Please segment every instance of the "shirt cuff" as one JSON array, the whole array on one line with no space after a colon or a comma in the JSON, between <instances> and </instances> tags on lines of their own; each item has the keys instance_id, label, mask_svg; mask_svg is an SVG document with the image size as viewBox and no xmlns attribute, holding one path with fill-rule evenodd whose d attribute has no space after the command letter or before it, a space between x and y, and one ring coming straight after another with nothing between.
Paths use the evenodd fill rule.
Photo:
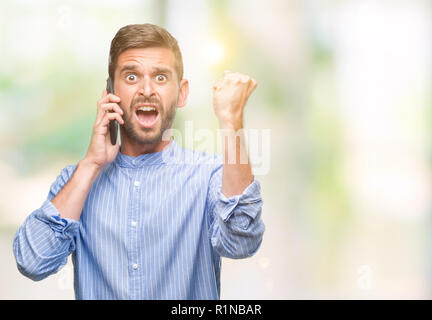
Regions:
<instances>
[{"instance_id":1,"label":"shirt cuff","mask_svg":"<svg viewBox=\"0 0 432 320\"><path fill-rule=\"evenodd\" d=\"M60 213L50 200L46 200L36 215L36 218L48 224L55 233L56 237L66 240L70 240L77 235L79 227L79 222L72 219L64 218L60 218Z\"/></svg>"},{"instance_id":2,"label":"shirt cuff","mask_svg":"<svg viewBox=\"0 0 432 320\"><path fill-rule=\"evenodd\" d=\"M245 189L241 195L237 195L227 198L222 192L221 187L220 189L218 198L222 207L220 212L220 216L225 223L229 219L234 212L234 209L244 207L245 210L240 210L253 219L255 219L256 215L258 214L258 210L247 210L247 206L262 201L260 190L260 182L254 178L253 182Z\"/></svg>"}]
</instances>

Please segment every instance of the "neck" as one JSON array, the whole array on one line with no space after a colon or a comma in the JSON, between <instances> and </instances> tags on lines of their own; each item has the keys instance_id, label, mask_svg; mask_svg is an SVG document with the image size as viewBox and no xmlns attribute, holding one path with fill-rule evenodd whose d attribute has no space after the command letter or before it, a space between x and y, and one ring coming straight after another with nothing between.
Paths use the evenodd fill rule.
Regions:
<instances>
[{"instance_id":1,"label":"neck","mask_svg":"<svg viewBox=\"0 0 432 320\"><path fill-rule=\"evenodd\" d=\"M136 157L142 154L153 153L162 151L170 144L171 140L167 141L161 140L155 143L143 144L135 141L131 141L125 134L121 133L121 147L120 152L125 155L132 156Z\"/></svg>"}]
</instances>

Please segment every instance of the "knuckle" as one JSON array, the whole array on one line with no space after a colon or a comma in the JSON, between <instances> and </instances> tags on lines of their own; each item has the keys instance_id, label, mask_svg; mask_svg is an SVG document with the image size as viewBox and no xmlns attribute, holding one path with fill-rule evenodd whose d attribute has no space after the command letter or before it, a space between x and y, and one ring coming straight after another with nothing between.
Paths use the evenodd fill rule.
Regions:
<instances>
[{"instance_id":1,"label":"knuckle","mask_svg":"<svg viewBox=\"0 0 432 320\"><path fill-rule=\"evenodd\" d=\"M119 97L113 94L111 92L108 96L108 102L113 102L118 101L119 98L117 98Z\"/></svg>"},{"instance_id":2,"label":"knuckle","mask_svg":"<svg viewBox=\"0 0 432 320\"><path fill-rule=\"evenodd\" d=\"M108 121L106 120L109 119L107 120L111 119L109 117L109 113L105 113L104 117L102 119L101 123Z\"/></svg>"},{"instance_id":3,"label":"knuckle","mask_svg":"<svg viewBox=\"0 0 432 320\"><path fill-rule=\"evenodd\" d=\"M112 110L114 106L112 105L114 104L108 103L107 103L103 105L102 109L105 111Z\"/></svg>"},{"instance_id":4,"label":"knuckle","mask_svg":"<svg viewBox=\"0 0 432 320\"><path fill-rule=\"evenodd\" d=\"M104 111L105 111L106 107L106 104L102 104L100 107L101 110Z\"/></svg>"},{"instance_id":5,"label":"knuckle","mask_svg":"<svg viewBox=\"0 0 432 320\"><path fill-rule=\"evenodd\" d=\"M101 104L107 101L107 96L102 97L101 99L99 99L98 103Z\"/></svg>"}]
</instances>

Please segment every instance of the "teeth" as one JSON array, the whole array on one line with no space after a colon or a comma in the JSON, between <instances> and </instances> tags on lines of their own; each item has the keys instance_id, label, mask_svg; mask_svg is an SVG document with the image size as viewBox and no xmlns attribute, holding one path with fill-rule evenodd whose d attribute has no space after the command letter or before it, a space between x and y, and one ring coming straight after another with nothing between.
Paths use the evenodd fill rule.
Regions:
<instances>
[{"instance_id":1,"label":"teeth","mask_svg":"<svg viewBox=\"0 0 432 320\"><path fill-rule=\"evenodd\" d=\"M156 108L151 106L145 106L138 108L137 111L139 110L142 111L156 111Z\"/></svg>"}]
</instances>

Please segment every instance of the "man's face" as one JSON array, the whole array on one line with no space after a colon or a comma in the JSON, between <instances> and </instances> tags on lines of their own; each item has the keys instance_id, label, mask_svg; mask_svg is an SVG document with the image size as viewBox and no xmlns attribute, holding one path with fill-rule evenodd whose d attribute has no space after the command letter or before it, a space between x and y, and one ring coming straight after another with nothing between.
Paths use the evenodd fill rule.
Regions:
<instances>
[{"instance_id":1,"label":"man's face","mask_svg":"<svg viewBox=\"0 0 432 320\"><path fill-rule=\"evenodd\" d=\"M171 49L156 47L150 48L139 48L126 50L119 55L115 72L114 87L115 94L121 98L120 106L124 112L123 118L125 122L123 126L126 137L135 143L144 144L153 144L160 141L165 130L171 128L175 114L176 108L184 106L186 102L188 88L187 79L179 82L175 67L175 58Z\"/></svg>"}]
</instances>

